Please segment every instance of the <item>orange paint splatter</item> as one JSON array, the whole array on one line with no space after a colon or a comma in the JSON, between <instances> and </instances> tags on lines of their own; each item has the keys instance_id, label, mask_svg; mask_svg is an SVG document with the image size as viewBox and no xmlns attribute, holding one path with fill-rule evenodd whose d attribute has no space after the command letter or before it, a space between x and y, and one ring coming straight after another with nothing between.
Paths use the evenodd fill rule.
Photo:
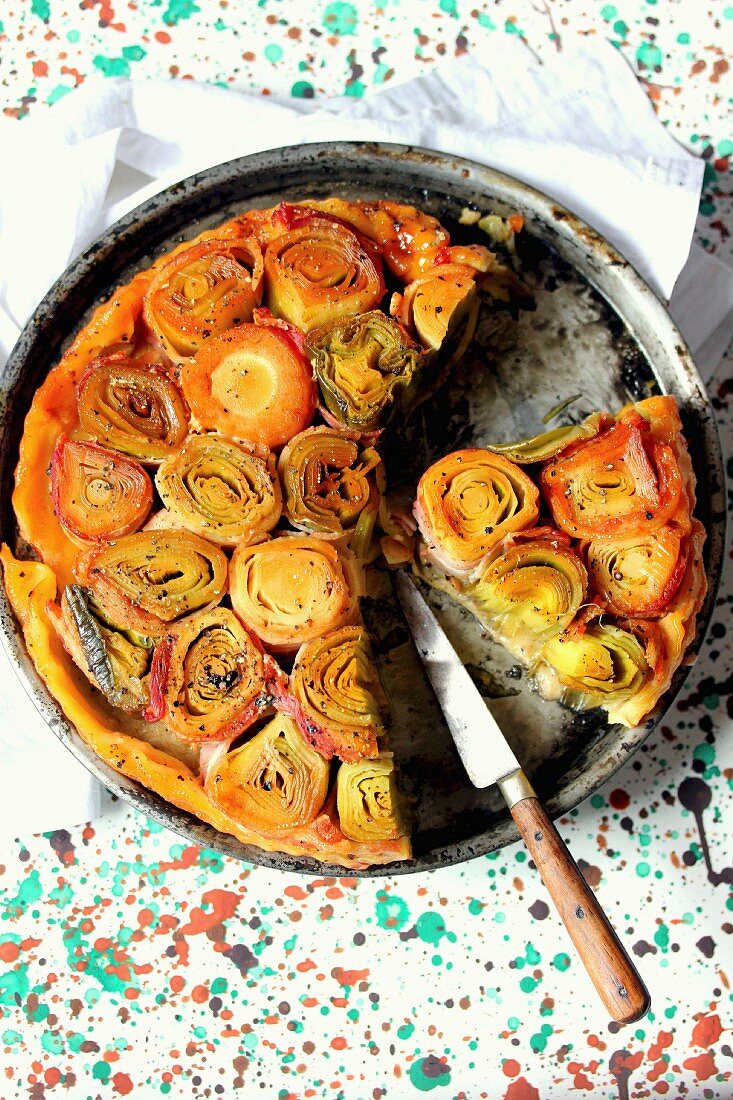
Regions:
<instances>
[{"instance_id":1,"label":"orange paint splatter","mask_svg":"<svg viewBox=\"0 0 733 1100\"><path fill-rule=\"evenodd\" d=\"M513 1078L519 1074L521 1068L519 1063L513 1059L507 1059L502 1066L503 1073L508 1077Z\"/></svg>"},{"instance_id":2,"label":"orange paint splatter","mask_svg":"<svg viewBox=\"0 0 733 1100\"><path fill-rule=\"evenodd\" d=\"M341 986L354 986L360 981L366 980L369 975L369 969L367 968L360 970L347 970L337 967L332 971L332 975Z\"/></svg>"},{"instance_id":3,"label":"orange paint splatter","mask_svg":"<svg viewBox=\"0 0 733 1100\"><path fill-rule=\"evenodd\" d=\"M693 1070L698 1080L703 1081L708 1079L717 1073L717 1069L713 1056L710 1052L706 1052L694 1057L687 1059L683 1064L685 1068Z\"/></svg>"},{"instance_id":4,"label":"orange paint splatter","mask_svg":"<svg viewBox=\"0 0 733 1100\"><path fill-rule=\"evenodd\" d=\"M699 1014L695 1017L698 1021L693 1029L691 1040L692 1044L702 1047L708 1048L718 1040L723 1031L720 1020L719 1015L701 1016Z\"/></svg>"},{"instance_id":5,"label":"orange paint splatter","mask_svg":"<svg viewBox=\"0 0 733 1100\"><path fill-rule=\"evenodd\" d=\"M504 1096L504 1100L541 1100L538 1090L527 1081L525 1077L520 1077L510 1083Z\"/></svg>"}]
</instances>

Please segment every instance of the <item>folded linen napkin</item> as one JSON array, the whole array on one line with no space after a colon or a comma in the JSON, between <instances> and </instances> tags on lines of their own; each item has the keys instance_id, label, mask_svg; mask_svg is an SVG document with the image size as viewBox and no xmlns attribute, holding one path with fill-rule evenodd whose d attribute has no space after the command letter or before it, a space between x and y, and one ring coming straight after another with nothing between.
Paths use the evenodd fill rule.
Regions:
<instances>
[{"instance_id":1,"label":"folded linen napkin","mask_svg":"<svg viewBox=\"0 0 733 1100\"><path fill-rule=\"evenodd\" d=\"M431 147L492 165L542 189L586 219L631 260L663 300L672 297L672 308L704 372L711 373L733 331L733 277L727 268L695 246L678 292L672 293L689 253L704 165L678 145L657 120L647 98L620 54L605 42L588 40L541 65L516 41L487 44L479 54L452 61L429 73L360 100L284 101L186 82L91 80L44 114L22 123L0 119L0 142L6 161L23 169L0 175L0 368L35 305L71 260L123 214L169 184L203 168L244 154L284 145L327 140L383 140ZM4 655L0 659L0 727L3 731L3 766L0 770L0 838L74 825L99 813L99 785L60 747L31 706ZM33 261L28 260L28 241L33 241Z\"/></svg>"}]
</instances>

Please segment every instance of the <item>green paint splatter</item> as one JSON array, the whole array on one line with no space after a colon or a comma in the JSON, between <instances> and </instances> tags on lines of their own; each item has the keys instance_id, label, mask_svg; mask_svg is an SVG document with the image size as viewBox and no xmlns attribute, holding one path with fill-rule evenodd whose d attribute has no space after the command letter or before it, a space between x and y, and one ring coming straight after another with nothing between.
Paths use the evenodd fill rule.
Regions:
<instances>
[{"instance_id":1,"label":"green paint splatter","mask_svg":"<svg viewBox=\"0 0 733 1100\"><path fill-rule=\"evenodd\" d=\"M536 1053L544 1051L547 1045L549 1037L553 1034L553 1029L551 1025L547 1024L542 1024L540 1032L531 1036L530 1041L531 1049Z\"/></svg>"},{"instance_id":2,"label":"green paint splatter","mask_svg":"<svg viewBox=\"0 0 733 1100\"><path fill-rule=\"evenodd\" d=\"M405 1040L410 1038L414 1031L414 1025L409 1022L402 1025L397 1029L397 1034L400 1039Z\"/></svg>"},{"instance_id":3,"label":"green paint splatter","mask_svg":"<svg viewBox=\"0 0 733 1100\"><path fill-rule=\"evenodd\" d=\"M168 25L176 25L179 21L189 19L194 13L198 13L201 10L194 0L169 0L169 5L163 16L164 23Z\"/></svg>"},{"instance_id":4,"label":"green paint splatter","mask_svg":"<svg viewBox=\"0 0 733 1100\"><path fill-rule=\"evenodd\" d=\"M121 53L124 58L129 61L141 61L146 55L146 51L142 46L138 45L123 46Z\"/></svg>"},{"instance_id":5,"label":"green paint splatter","mask_svg":"<svg viewBox=\"0 0 733 1100\"><path fill-rule=\"evenodd\" d=\"M41 898L43 893L38 870L33 870L22 880L16 895L5 903L2 913L2 918L6 920L15 919L26 913L31 904Z\"/></svg>"},{"instance_id":6,"label":"green paint splatter","mask_svg":"<svg viewBox=\"0 0 733 1100\"><path fill-rule=\"evenodd\" d=\"M130 77L130 67L128 62L123 58L112 58L101 55L95 55L93 59L94 66L102 72L105 77Z\"/></svg>"},{"instance_id":7,"label":"green paint splatter","mask_svg":"<svg viewBox=\"0 0 733 1100\"><path fill-rule=\"evenodd\" d=\"M41 1037L41 1044L44 1050L53 1055L59 1055L63 1053L64 1049L63 1041L60 1034L49 1031L45 1031Z\"/></svg>"},{"instance_id":8,"label":"green paint splatter","mask_svg":"<svg viewBox=\"0 0 733 1100\"><path fill-rule=\"evenodd\" d=\"M378 925L382 928L398 930L404 926L409 919L409 909L405 901L398 897L388 894L384 891L380 891L377 896L376 915Z\"/></svg>"},{"instance_id":9,"label":"green paint splatter","mask_svg":"<svg viewBox=\"0 0 733 1100\"><path fill-rule=\"evenodd\" d=\"M325 9L322 24L327 32L337 35L354 35L358 21L358 15L356 7L352 4L343 2L330 3Z\"/></svg>"},{"instance_id":10,"label":"green paint splatter","mask_svg":"<svg viewBox=\"0 0 733 1100\"><path fill-rule=\"evenodd\" d=\"M0 1037L4 1046L12 1046L23 1041L22 1033L9 1029L4 1031Z\"/></svg>"},{"instance_id":11,"label":"green paint splatter","mask_svg":"<svg viewBox=\"0 0 733 1100\"><path fill-rule=\"evenodd\" d=\"M30 985L26 965L21 965L12 970L0 976L0 1003L16 1008L18 1003L24 1001L29 991Z\"/></svg>"},{"instance_id":12,"label":"green paint splatter","mask_svg":"<svg viewBox=\"0 0 733 1100\"><path fill-rule=\"evenodd\" d=\"M455 18L458 18L457 0L440 0L439 6L441 10Z\"/></svg>"},{"instance_id":13,"label":"green paint splatter","mask_svg":"<svg viewBox=\"0 0 733 1100\"><path fill-rule=\"evenodd\" d=\"M644 861L640 861L636 866L635 870L637 875L642 878L648 877L650 873L650 865Z\"/></svg>"},{"instance_id":14,"label":"green paint splatter","mask_svg":"<svg viewBox=\"0 0 733 1100\"><path fill-rule=\"evenodd\" d=\"M656 944L664 951L666 951L669 945L669 928L663 923L658 926L653 938Z\"/></svg>"},{"instance_id":15,"label":"green paint splatter","mask_svg":"<svg viewBox=\"0 0 733 1100\"><path fill-rule=\"evenodd\" d=\"M590 799L591 805L594 809L598 809L602 808L605 804L605 800L602 796L598 794L594 794Z\"/></svg>"},{"instance_id":16,"label":"green paint splatter","mask_svg":"<svg viewBox=\"0 0 733 1100\"><path fill-rule=\"evenodd\" d=\"M479 915L483 911L484 907L484 903L477 899L472 899L468 906L469 912L473 915Z\"/></svg>"},{"instance_id":17,"label":"green paint splatter","mask_svg":"<svg viewBox=\"0 0 733 1100\"><path fill-rule=\"evenodd\" d=\"M416 923L416 930L419 937L422 941L436 946L444 936L451 942L455 942L456 938L455 934L448 931L445 926L445 923L441 915L432 911L428 911L420 915Z\"/></svg>"},{"instance_id":18,"label":"green paint splatter","mask_svg":"<svg viewBox=\"0 0 733 1100\"><path fill-rule=\"evenodd\" d=\"M450 1068L434 1056L428 1056L412 1063L409 1069L409 1078L414 1087L420 1091L427 1092L441 1086L451 1084Z\"/></svg>"},{"instance_id":19,"label":"green paint splatter","mask_svg":"<svg viewBox=\"0 0 733 1100\"><path fill-rule=\"evenodd\" d=\"M264 55L267 60L272 63L279 61L283 55L283 50L277 43L272 43L265 46Z\"/></svg>"},{"instance_id":20,"label":"green paint splatter","mask_svg":"<svg viewBox=\"0 0 733 1100\"><path fill-rule=\"evenodd\" d=\"M615 6L610 4L607 4L602 8L600 13L603 20L609 22L617 15L617 10Z\"/></svg>"},{"instance_id":21,"label":"green paint splatter","mask_svg":"<svg viewBox=\"0 0 733 1100\"><path fill-rule=\"evenodd\" d=\"M31 12L45 22L49 20L50 16L50 5L48 0L31 0Z\"/></svg>"},{"instance_id":22,"label":"green paint splatter","mask_svg":"<svg viewBox=\"0 0 733 1100\"><path fill-rule=\"evenodd\" d=\"M496 30L496 25L491 18L486 12L480 12L478 16L478 22L480 26L492 31Z\"/></svg>"},{"instance_id":23,"label":"green paint splatter","mask_svg":"<svg viewBox=\"0 0 733 1100\"><path fill-rule=\"evenodd\" d=\"M314 88L309 82L300 80L294 83L291 88L291 96L298 98L314 98Z\"/></svg>"},{"instance_id":24,"label":"green paint splatter","mask_svg":"<svg viewBox=\"0 0 733 1100\"><path fill-rule=\"evenodd\" d=\"M99 1080L105 1083L109 1079L111 1072L111 1065L105 1061L102 1060L95 1062L92 1068L92 1075L94 1079Z\"/></svg>"},{"instance_id":25,"label":"green paint splatter","mask_svg":"<svg viewBox=\"0 0 733 1100\"><path fill-rule=\"evenodd\" d=\"M565 971L570 967L571 961L570 956L566 953L561 952L555 955L552 961L552 965L561 972Z\"/></svg>"},{"instance_id":26,"label":"green paint splatter","mask_svg":"<svg viewBox=\"0 0 733 1100\"><path fill-rule=\"evenodd\" d=\"M530 993L536 988L539 983L539 979L535 979L529 976L524 976L521 980L519 984L522 991L526 993Z\"/></svg>"},{"instance_id":27,"label":"green paint splatter","mask_svg":"<svg viewBox=\"0 0 733 1100\"><path fill-rule=\"evenodd\" d=\"M637 49L635 55L639 68L653 70L662 66L663 56L661 49L655 43L643 42Z\"/></svg>"}]
</instances>

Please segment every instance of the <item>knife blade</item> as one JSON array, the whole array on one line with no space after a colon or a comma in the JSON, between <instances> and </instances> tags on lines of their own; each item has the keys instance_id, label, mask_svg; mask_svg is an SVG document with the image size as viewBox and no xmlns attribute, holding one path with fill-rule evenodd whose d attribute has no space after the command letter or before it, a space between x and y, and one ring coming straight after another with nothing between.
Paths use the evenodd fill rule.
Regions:
<instances>
[{"instance_id":1,"label":"knife blade","mask_svg":"<svg viewBox=\"0 0 733 1100\"><path fill-rule=\"evenodd\" d=\"M579 955L607 1011L619 1023L632 1023L648 1013L650 996L636 968L621 943L607 917L533 789L504 736L439 623L411 578L401 570L395 578L395 587L418 653L444 714L469 778L479 788L497 782L517 827Z\"/></svg>"},{"instance_id":2,"label":"knife blade","mask_svg":"<svg viewBox=\"0 0 733 1100\"><path fill-rule=\"evenodd\" d=\"M411 579L403 572L399 572L395 580L398 596L422 662L447 722L466 772L475 787L485 788L519 770L520 765L505 736L485 704L484 700L434 614Z\"/></svg>"}]
</instances>

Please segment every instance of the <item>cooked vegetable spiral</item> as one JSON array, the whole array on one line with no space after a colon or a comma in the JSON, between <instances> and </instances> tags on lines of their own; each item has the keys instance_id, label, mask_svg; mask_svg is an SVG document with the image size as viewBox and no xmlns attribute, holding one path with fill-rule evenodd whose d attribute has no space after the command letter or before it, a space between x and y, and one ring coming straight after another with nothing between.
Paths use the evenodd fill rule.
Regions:
<instances>
[{"instance_id":1,"label":"cooked vegetable spiral","mask_svg":"<svg viewBox=\"0 0 733 1100\"><path fill-rule=\"evenodd\" d=\"M476 295L475 270L467 265L446 263L439 265L406 287L402 295L395 295L392 305L392 313L410 331L415 333L425 349L435 351L439 349L465 316Z\"/></svg>"},{"instance_id":2,"label":"cooked vegetable spiral","mask_svg":"<svg viewBox=\"0 0 733 1100\"><path fill-rule=\"evenodd\" d=\"M320 325L367 311L378 305L385 291L381 262L375 250L361 243L357 235L344 225L319 215L296 220L292 229L270 242L265 253L266 303L276 314L307 332Z\"/></svg>"},{"instance_id":3,"label":"cooked vegetable spiral","mask_svg":"<svg viewBox=\"0 0 733 1100\"><path fill-rule=\"evenodd\" d=\"M327 794L329 773L329 763L307 744L294 720L279 713L246 743L231 748L224 746L211 761L206 774L205 789L213 803L231 818L266 836L311 823L322 808Z\"/></svg>"},{"instance_id":4,"label":"cooked vegetable spiral","mask_svg":"<svg viewBox=\"0 0 733 1100\"><path fill-rule=\"evenodd\" d=\"M112 618L127 628L155 634L161 632L162 626L204 606L218 602L225 590L227 578L227 559L221 550L198 536L182 530L151 530L124 536L115 542L89 552L80 561L77 568L78 579L91 588Z\"/></svg>"},{"instance_id":5,"label":"cooked vegetable spiral","mask_svg":"<svg viewBox=\"0 0 733 1100\"><path fill-rule=\"evenodd\" d=\"M374 488L374 479L370 476L381 462L378 452L373 448L362 449L353 434L324 426L317 426L300 433L282 451L278 465L286 496L286 514L293 525L302 530L338 536L354 526L368 503Z\"/></svg>"},{"instance_id":6,"label":"cooked vegetable spiral","mask_svg":"<svg viewBox=\"0 0 733 1100\"><path fill-rule=\"evenodd\" d=\"M589 573L594 591L612 611L618 614L639 617L653 616L663 612L675 594L684 573L687 557L688 539L677 525L668 524L650 533L643 533L633 538L591 541L586 548Z\"/></svg>"},{"instance_id":7,"label":"cooked vegetable spiral","mask_svg":"<svg viewBox=\"0 0 733 1100\"><path fill-rule=\"evenodd\" d=\"M541 480L556 524L570 535L584 539L633 537L658 530L672 517L679 505L682 491L682 478L673 447L655 441L643 417L633 412L607 430L559 455L542 468Z\"/></svg>"},{"instance_id":8,"label":"cooked vegetable spiral","mask_svg":"<svg viewBox=\"0 0 733 1100\"><path fill-rule=\"evenodd\" d=\"M526 474L517 466L503 457L482 449L467 449L453 452L429 468L419 482L414 512L426 546L427 557L447 571L457 575L469 573L479 565L491 549L510 533L533 526L538 516L538 490Z\"/></svg>"},{"instance_id":9,"label":"cooked vegetable spiral","mask_svg":"<svg viewBox=\"0 0 733 1100\"><path fill-rule=\"evenodd\" d=\"M105 696L112 705L134 714L139 714L148 706L150 698L150 674L153 655L153 642L149 637L130 631L111 621L95 601L91 592L77 585L70 585L65 588L59 609L54 603L48 606L47 611L64 647L84 674Z\"/></svg>"},{"instance_id":10,"label":"cooked vegetable spiral","mask_svg":"<svg viewBox=\"0 0 733 1100\"><path fill-rule=\"evenodd\" d=\"M549 640L542 651L542 660L554 669L560 683L565 688L563 702L579 710L602 705L615 705L629 698L642 687L650 672L642 645L633 633L611 624L604 624L598 619L587 624L580 622L573 624L570 629Z\"/></svg>"},{"instance_id":11,"label":"cooked vegetable spiral","mask_svg":"<svg viewBox=\"0 0 733 1100\"><path fill-rule=\"evenodd\" d=\"M302 706L306 722L306 733L312 743L329 756L334 752L341 760L352 761L377 754L377 739L383 734L386 702L365 630L359 626L346 626L304 644L299 650L294 663L291 679L292 690Z\"/></svg>"},{"instance_id":12,"label":"cooked vegetable spiral","mask_svg":"<svg viewBox=\"0 0 733 1100\"><path fill-rule=\"evenodd\" d=\"M161 500L175 522L219 545L232 546L260 541L278 523L282 509L282 496L274 465L274 458L266 449L244 444L217 434L189 435L178 453L163 462L157 471L155 481Z\"/></svg>"},{"instance_id":13,"label":"cooked vegetable spiral","mask_svg":"<svg viewBox=\"0 0 733 1100\"><path fill-rule=\"evenodd\" d=\"M145 362L116 355L98 360L89 367L80 380L78 390L78 414L82 428L95 439L117 450L146 462L157 462L173 452L182 442L187 432L189 416L185 402L174 381L164 370Z\"/></svg>"},{"instance_id":14,"label":"cooked vegetable spiral","mask_svg":"<svg viewBox=\"0 0 733 1100\"><path fill-rule=\"evenodd\" d=\"M359 431L371 431L379 427L384 415L394 403L404 403L420 363L419 350L402 326L377 309L343 321L330 322L312 332L307 342L324 403L336 419L347 428Z\"/></svg>"},{"instance_id":15,"label":"cooked vegetable spiral","mask_svg":"<svg viewBox=\"0 0 733 1100\"><path fill-rule=\"evenodd\" d=\"M262 295L263 259L259 244L252 238L236 240L208 239L180 252L162 267L153 280L145 298L145 319L167 352L175 358L193 356L208 338L252 318L253 309L260 304Z\"/></svg>"},{"instance_id":16,"label":"cooked vegetable spiral","mask_svg":"<svg viewBox=\"0 0 733 1100\"><path fill-rule=\"evenodd\" d=\"M230 565L230 591L233 607L245 624L270 648L276 651L293 652L303 643L338 627L353 622L358 612L360 581L356 564L346 551L337 551L333 544L313 537L282 536L260 544L236 549Z\"/></svg>"},{"instance_id":17,"label":"cooked vegetable spiral","mask_svg":"<svg viewBox=\"0 0 733 1100\"><path fill-rule=\"evenodd\" d=\"M212 740L229 740L254 722L267 704L264 657L262 652L232 611L224 607L196 612L171 629L157 648L152 673L152 707L165 717L166 725L183 740L196 743Z\"/></svg>"},{"instance_id":18,"label":"cooked vegetable spiral","mask_svg":"<svg viewBox=\"0 0 733 1100\"><path fill-rule=\"evenodd\" d=\"M367 842L394 839L407 831L400 811L399 793L396 787L394 761L391 753L383 753L376 757L340 765L337 775L337 806L341 830L346 837L355 841Z\"/></svg>"},{"instance_id":19,"label":"cooked vegetable spiral","mask_svg":"<svg viewBox=\"0 0 733 1100\"><path fill-rule=\"evenodd\" d=\"M92 443L70 440L63 434L58 440L52 459L50 472L52 501L56 517L70 534L84 540L110 540L136 530L143 524L151 509L153 497L150 479L141 466L125 456Z\"/></svg>"},{"instance_id":20,"label":"cooked vegetable spiral","mask_svg":"<svg viewBox=\"0 0 733 1100\"><path fill-rule=\"evenodd\" d=\"M478 579L468 590L470 599L476 606L480 616L502 639L508 646L525 657L532 656L547 637L567 627L584 602L587 586L587 576L584 566L567 539L548 532L547 536L534 538L519 536L515 542L510 538L508 547L488 564Z\"/></svg>"}]
</instances>

